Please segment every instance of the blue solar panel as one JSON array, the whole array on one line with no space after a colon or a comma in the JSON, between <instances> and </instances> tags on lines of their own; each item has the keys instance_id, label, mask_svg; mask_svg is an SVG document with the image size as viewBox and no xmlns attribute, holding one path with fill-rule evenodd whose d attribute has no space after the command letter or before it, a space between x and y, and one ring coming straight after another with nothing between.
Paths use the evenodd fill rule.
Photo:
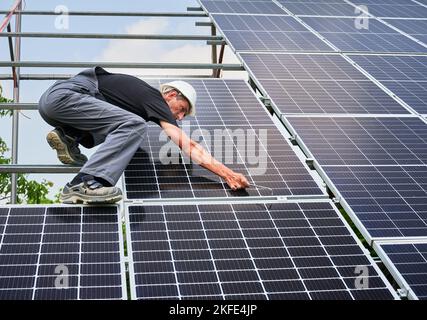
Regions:
<instances>
[{"instance_id":1,"label":"blue solar panel","mask_svg":"<svg viewBox=\"0 0 427 320\"><path fill-rule=\"evenodd\" d=\"M392 25L409 34L414 34L412 35L421 34L427 34L427 20L423 20L399 19L386 19L385 21Z\"/></svg>"},{"instance_id":2,"label":"blue solar panel","mask_svg":"<svg viewBox=\"0 0 427 320\"><path fill-rule=\"evenodd\" d=\"M427 300L427 243L417 242L412 243L398 244L381 244L376 246L377 250L380 250L384 253L382 259L387 268L394 273L397 269L397 274L398 282L404 289L409 290L409 297L413 299Z\"/></svg>"},{"instance_id":3,"label":"blue solar panel","mask_svg":"<svg viewBox=\"0 0 427 320\"><path fill-rule=\"evenodd\" d=\"M327 2L319 3L314 0L311 2L296 2L283 1L279 0L278 2L280 3L287 9L294 14L299 15L305 15L328 16L351 16L355 15L355 8L349 4L341 2L339 3Z\"/></svg>"},{"instance_id":4,"label":"blue solar panel","mask_svg":"<svg viewBox=\"0 0 427 320\"><path fill-rule=\"evenodd\" d=\"M427 165L427 124L418 118L399 118L391 117L379 118L329 117L290 117L286 118L312 154L321 165Z\"/></svg>"},{"instance_id":5,"label":"blue solar panel","mask_svg":"<svg viewBox=\"0 0 427 320\"><path fill-rule=\"evenodd\" d=\"M259 54L240 54L246 68L259 87L271 100L279 114L294 114L298 113L309 114L313 113L382 114L405 114L410 113L401 106L342 57L337 55L277 54Z\"/></svg>"},{"instance_id":6,"label":"blue solar panel","mask_svg":"<svg viewBox=\"0 0 427 320\"><path fill-rule=\"evenodd\" d=\"M427 237L427 166L323 166L324 171L336 189L360 222L367 231L369 239L388 237Z\"/></svg>"},{"instance_id":7,"label":"blue solar panel","mask_svg":"<svg viewBox=\"0 0 427 320\"><path fill-rule=\"evenodd\" d=\"M220 29L227 41L234 51L333 51L332 49L293 18L289 16L251 16L221 15L215 14L211 16L219 29Z\"/></svg>"},{"instance_id":8,"label":"blue solar panel","mask_svg":"<svg viewBox=\"0 0 427 320\"><path fill-rule=\"evenodd\" d=\"M417 20L403 19L405 20L398 19L395 19L391 20L384 20L386 21L393 26L398 28L402 31L410 35L419 40L424 42L426 45L427 35L427 20Z\"/></svg>"},{"instance_id":9,"label":"blue solar panel","mask_svg":"<svg viewBox=\"0 0 427 320\"><path fill-rule=\"evenodd\" d=\"M410 80L419 81L427 81L427 56L403 56L395 55L397 56L381 55L350 55L351 59L365 69L379 81L387 80L404 81Z\"/></svg>"},{"instance_id":10,"label":"blue solar panel","mask_svg":"<svg viewBox=\"0 0 427 320\"><path fill-rule=\"evenodd\" d=\"M427 57L423 56L365 56L355 55L350 57L363 68L366 70L401 99L414 109L421 114L427 114Z\"/></svg>"},{"instance_id":11,"label":"blue solar panel","mask_svg":"<svg viewBox=\"0 0 427 320\"><path fill-rule=\"evenodd\" d=\"M356 1L351 1L355 4L360 5L366 5L370 14L379 17L394 17L417 18L427 18L427 8L410 1L405 1L385 2L381 4L376 2Z\"/></svg>"},{"instance_id":12,"label":"blue solar panel","mask_svg":"<svg viewBox=\"0 0 427 320\"><path fill-rule=\"evenodd\" d=\"M372 262L366 255L330 203L299 203L252 204L131 206L127 215L129 252L131 259L130 280L133 297L139 299L243 299L393 299L392 295ZM357 269L362 266L367 270L369 287L364 289L357 286Z\"/></svg>"},{"instance_id":13,"label":"blue solar panel","mask_svg":"<svg viewBox=\"0 0 427 320\"><path fill-rule=\"evenodd\" d=\"M243 2L239 1L221 1L201 0L199 1L208 13L234 13L257 14L286 14L279 6L272 2L268 1L247 1Z\"/></svg>"},{"instance_id":14,"label":"blue solar panel","mask_svg":"<svg viewBox=\"0 0 427 320\"><path fill-rule=\"evenodd\" d=\"M126 299L123 255L122 251L123 245L117 207L77 207L13 207L0 209L0 299L24 300L71 299Z\"/></svg>"},{"instance_id":15,"label":"blue solar panel","mask_svg":"<svg viewBox=\"0 0 427 320\"><path fill-rule=\"evenodd\" d=\"M302 20L317 31L341 51L380 52L418 52L422 53L427 52L427 48L422 46L416 42L401 34L376 20L369 19L369 24L367 29L360 28L357 22L354 18L333 18L311 17L303 17Z\"/></svg>"}]
</instances>

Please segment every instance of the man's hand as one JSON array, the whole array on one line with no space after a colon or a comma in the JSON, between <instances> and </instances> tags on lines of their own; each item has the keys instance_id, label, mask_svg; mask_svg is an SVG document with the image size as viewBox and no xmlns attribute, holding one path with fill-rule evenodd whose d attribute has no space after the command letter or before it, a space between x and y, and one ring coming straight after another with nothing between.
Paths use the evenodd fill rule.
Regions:
<instances>
[{"instance_id":1,"label":"man's hand","mask_svg":"<svg viewBox=\"0 0 427 320\"><path fill-rule=\"evenodd\" d=\"M183 152L198 164L223 178L231 189L235 190L247 188L249 184L246 178L242 175L231 170L215 159L205 150L198 144L192 140L179 128L164 121L160 121L161 126L165 132L171 139L174 143L178 145Z\"/></svg>"},{"instance_id":2,"label":"man's hand","mask_svg":"<svg viewBox=\"0 0 427 320\"><path fill-rule=\"evenodd\" d=\"M230 188L234 191L240 189L244 189L248 187L249 187L249 183L245 177L241 174L232 171L224 177L224 179Z\"/></svg>"}]
</instances>

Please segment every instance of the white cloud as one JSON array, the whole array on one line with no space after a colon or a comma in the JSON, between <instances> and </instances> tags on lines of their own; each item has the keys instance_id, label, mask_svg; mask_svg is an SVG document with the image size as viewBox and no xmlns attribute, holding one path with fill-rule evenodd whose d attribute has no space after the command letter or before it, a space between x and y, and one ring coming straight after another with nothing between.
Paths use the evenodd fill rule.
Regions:
<instances>
[{"instance_id":1,"label":"white cloud","mask_svg":"<svg viewBox=\"0 0 427 320\"><path fill-rule=\"evenodd\" d=\"M97 57L93 60L107 62L172 63L211 63L211 47L200 42L179 41L181 42L167 40L112 40L104 51ZM170 23L169 19L163 18L150 18L138 22L130 26L126 30L126 34L176 34ZM181 75L204 75L209 76L213 71L198 69L115 69L109 71L121 73L120 72L138 75L162 75L166 76ZM240 63L235 55L227 48L224 55L224 63ZM234 72L232 73L227 73L227 77L240 78L247 79L246 72ZM183 26L177 25L174 30L184 30ZM220 48L218 45L218 54Z\"/></svg>"}]
</instances>

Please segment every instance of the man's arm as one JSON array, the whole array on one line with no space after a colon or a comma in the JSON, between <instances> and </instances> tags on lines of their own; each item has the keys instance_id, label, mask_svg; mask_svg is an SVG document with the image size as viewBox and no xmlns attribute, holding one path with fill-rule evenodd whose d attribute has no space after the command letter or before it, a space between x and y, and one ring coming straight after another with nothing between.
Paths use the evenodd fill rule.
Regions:
<instances>
[{"instance_id":1,"label":"man's arm","mask_svg":"<svg viewBox=\"0 0 427 320\"><path fill-rule=\"evenodd\" d=\"M205 168L223 178L232 190L243 189L249 186L247 179L241 174L237 173L230 169L214 158L203 148L199 144L192 140L179 128L165 121L160 121L160 125L173 142L179 146L181 150L195 162Z\"/></svg>"}]
</instances>

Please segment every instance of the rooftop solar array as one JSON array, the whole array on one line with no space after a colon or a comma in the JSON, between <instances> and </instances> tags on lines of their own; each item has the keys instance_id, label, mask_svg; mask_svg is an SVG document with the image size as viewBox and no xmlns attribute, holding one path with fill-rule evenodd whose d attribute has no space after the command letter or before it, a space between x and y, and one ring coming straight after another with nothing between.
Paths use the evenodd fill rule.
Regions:
<instances>
[{"instance_id":1,"label":"rooftop solar array","mask_svg":"<svg viewBox=\"0 0 427 320\"><path fill-rule=\"evenodd\" d=\"M0 207L0 300L8 299L17 300L104 299L127 299L125 284L121 227L118 221L118 211L116 206L102 207Z\"/></svg>"},{"instance_id":2,"label":"rooftop solar array","mask_svg":"<svg viewBox=\"0 0 427 320\"><path fill-rule=\"evenodd\" d=\"M270 98L278 114L408 114L409 112L342 57L337 55L282 54L265 54L243 53L239 55L244 62L247 69L260 89Z\"/></svg>"},{"instance_id":3,"label":"rooftop solar array","mask_svg":"<svg viewBox=\"0 0 427 320\"><path fill-rule=\"evenodd\" d=\"M256 23L254 17L226 15L219 10L210 16L233 50L237 52L253 83L271 104L306 155L312 159L314 166L366 239L375 244L379 241L412 241L427 238L427 204L426 200L427 163L425 147L427 142L426 75L427 35L424 26L427 19L427 2L402 0L362 0L358 1L322 0L277 0L284 12L277 20L288 21L277 29L271 26L268 16L262 16L263 23ZM298 34L298 46L288 38L290 34ZM273 40L281 33L286 34L278 46ZM306 28L310 33L296 27L295 22ZM317 36L313 43L309 35ZM408 268L417 268L409 263ZM312 42L308 47L306 41Z\"/></svg>"},{"instance_id":4,"label":"rooftop solar array","mask_svg":"<svg viewBox=\"0 0 427 320\"><path fill-rule=\"evenodd\" d=\"M423 300L427 300L427 243L423 242L416 242L412 243L407 243L381 244L376 246L376 248L381 255L388 269L395 275L402 287L409 291L409 296L416 299Z\"/></svg>"},{"instance_id":5,"label":"rooftop solar array","mask_svg":"<svg viewBox=\"0 0 427 320\"><path fill-rule=\"evenodd\" d=\"M284 15L280 16L271 16L266 15L260 16L233 15L213 14L212 17L218 27L234 51L238 52L247 51L267 51L271 52L284 51L332 51L332 49L292 17Z\"/></svg>"},{"instance_id":6,"label":"rooftop solar array","mask_svg":"<svg viewBox=\"0 0 427 320\"><path fill-rule=\"evenodd\" d=\"M343 222L329 202L317 203L232 204L212 205L205 204L193 205L129 206L128 234L129 254L131 259L130 278L133 298L142 299L328 299L392 299L393 297L375 265ZM358 277L362 268L370 287L361 287Z\"/></svg>"},{"instance_id":7,"label":"rooftop solar array","mask_svg":"<svg viewBox=\"0 0 427 320\"><path fill-rule=\"evenodd\" d=\"M219 177L185 158L181 157L178 147L167 140L160 127L154 125L149 127L147 141L137 153L125 171L125 181L126 191L128 199L175 198L232 197L238 196L319 195L323 193L291 148L291 147L246 83L240 80L191 80L198 94L198 113L189 123L182 123L182 127L190 137L197 141L217 159L232 169L245 175L253 186L244 191L232 191Z\"/></svg>"}]
</instances>

